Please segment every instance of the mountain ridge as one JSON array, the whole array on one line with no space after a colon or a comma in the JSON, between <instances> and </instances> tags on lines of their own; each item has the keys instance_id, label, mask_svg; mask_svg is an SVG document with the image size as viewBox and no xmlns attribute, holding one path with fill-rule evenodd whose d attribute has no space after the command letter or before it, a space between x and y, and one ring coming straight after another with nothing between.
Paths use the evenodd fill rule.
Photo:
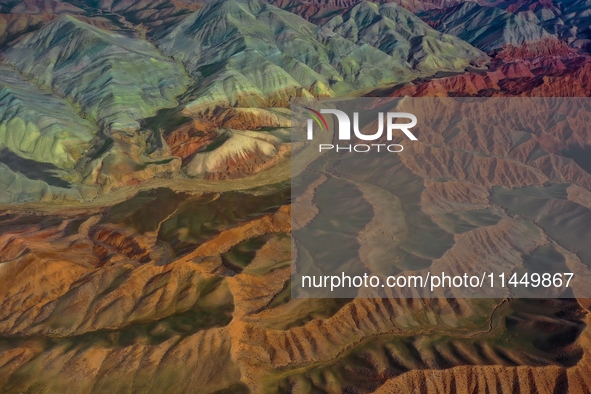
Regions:
<instances>
[{"instance_id":1,"label":"mountain ridge","mask_svg":"<svg viewBox=\"0 0 591 394\"><path fill-rule=\"evenodd\" d=\"M500 50L508 46L518 47L548 39L558 40L556 36L549 33L537 24L529 22L521 17L497 8L482 6L476 3L466 2L446 9L429 11L418 15L430 23L439 31L456 36L465 40L488 53Z\"/></svg>"},{"instance_id":2,"label":"mountain ridge","mask_svg":"<svg viewBox=\"0 0 591 394\"><path fill-rule=\"evenodd\" d=\"M5 51L3 60L33 78L41 84L56 89L61 95L69 97L80 105L88 115L100 123L117 128L138 128L137 120L153 114L157 108L175 105L177 95L183 92L189 82L181 67L171 60L163 57L152 45L144 41L114 33L110 33L81 21L71 15L64 15L49 24L25 37ZM141 101L146 108L133 114L127 113L131 108L118 109L125 101L118 101L118 96L124 96L133 101ZM161 67L164 77L159 79L157 73L148 73L144 70L148 67ZM172 68L168 71L164 71L163 65ZM159 92L148 84L155 84ZM101 93L96 97L96 89ZM127 64L134 64L132 69Z\"/></svg>"}]
</instances>

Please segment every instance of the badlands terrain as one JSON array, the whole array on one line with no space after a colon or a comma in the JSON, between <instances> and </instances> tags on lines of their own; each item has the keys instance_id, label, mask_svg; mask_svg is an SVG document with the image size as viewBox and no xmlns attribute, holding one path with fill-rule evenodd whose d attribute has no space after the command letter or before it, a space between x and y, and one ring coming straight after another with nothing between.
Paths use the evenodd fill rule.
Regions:
<instances>
[{"instance_id":1,"label":"badlands terrain","mask_svg":"<svg viewBox=\"0 0 591 394\"><path fill-rule=\"evenodd\" d=\"M385 298L320 299L291 297L290 100L335 97L591 97L591 1L406 0L378 3L350 0L2 0L0 12L0 393L454 393L591 393L591 331L588 326L590 301L583 297L532 299L397 298L394 292ZM419 221L403 220L395 231L405 247L393 246L396 265L400 270L447 260L468 267L477 258L491 263L499 255L523 265L546 261L579 273L591 266L591 135L584 122L572 125L557 117L552 133L528 124L535 132L493 129L483 134L464 129L445 135L432 134L412 146L413 155L402 156L391 169L399 183L390 186L398 217L419 217ZM318 212L326 178L318 174L299 203L308 205L310 222ZM361 207L369 199L360 192Z\"/></svg>"}]
</instances>

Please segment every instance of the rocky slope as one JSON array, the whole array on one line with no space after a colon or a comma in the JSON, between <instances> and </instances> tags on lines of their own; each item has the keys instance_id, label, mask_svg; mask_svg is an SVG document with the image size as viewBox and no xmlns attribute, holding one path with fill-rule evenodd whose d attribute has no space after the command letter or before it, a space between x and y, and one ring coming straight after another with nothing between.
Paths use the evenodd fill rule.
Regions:
<instances>
[{"instance_id":1,"label":"rocky slope","mask_svg":"<svg viewBox=\"0 0 591 394\"><path fill-rule=\"evenodd\" d=\"M1 66L0 81L0 118L2 122L0 126L0 139L2 146L25 158L39 162L50 163L61 168L72 168L88 148L93 136L97 131L95 125L79 116L66 100L56 98L46 91L25 80L17 71L7 66Z\"/></svg>"},{"instance_id":2,"label":"rocky slope","mask_svg":"<svg viewBox=\"0 0 591 394\"><path fill-rule=\"evenodd\" d=\"M339 92L408 79L410 75L409 69L392 61L389 56L368 46L360 46L306 22L295 15L258 1L238 2L231 0L213 3L196 12L158 40L158 45L164 52L185 63L188 70L203 81L198 87L197 94L207 100L208 105L236 105L253 107L286 106L291 97L312 96L307 90L318 81Z\"/></svg>"},{"instance_id":3,"label":"rocky slope","mask_svg":"<svg viewBox=\"0 0 591 394\"><path fill-rule=\"evenodd\" d=\"M450 8L434 10L420 14L421 18L425 20L439 31L461 38L488 53L508 47L523 47L541 41L553 40L558 41L557 37L553 36L540 26L527 20L520 16L494 7L484 7L474 2L466 2Z\"/></svg>"},{"instance_id":4,"label":"rocky slope","mask_svg":"<svg viewBox=\"0 0 591 394\"><path fill-rule=\"evenodd\" d=\"M303 2L295 0L271 0L268 2L279 5L282 9L284 7L315 18L313 15L319 13L323 13L323 10L345 9L353 7L367 0L314 0ZM431 9L439 9L452 6L462 2L461 0L390 0L388 1L377 1L374 3L391 3L399 5L414 13Z\"/></svg>"},{"instance_id":5,"label":"rocky slope","mask_svg":"<svg viewBox=\"0 0 591 394\"><path fill-rule=\"evenodd\" d=\"M564 2L551 0L537 1L521 0L515 1L497 1L487 2L489 5L504 9L534 23L537 23L551 33L556 34L565 42L574 47L588 50L591 37L589 27L590 18L587 11L589 6L589 1L572 1ZM481 5L486 5L482 1Z\"/></svg>"},{"instance_id":6,"label":"rocky slope","mask_svg":"<svg viewBox=\"0 0 591 394\"><path fill-rule=\"evenodd\" d=\"M486 72L471 72L459 75L436 78L427 81L419 80L402 87L397 87L388 91L378 91L370 95L386 93L398 96L410 95L415 96L438 96L457 95L462 96L511 97L522 96L545 97L588 97L591 92L589 77L590 66L588 58L574 55L570 55L566 57L544 56L533 59L512 59L507 63L498 62Z\"/></svg>"},{"instance_id":7,"label":"rocky slope","mask_svg":"<svg viewBox=\"0 0 591 394\"><path fill-rule=\"evenodd\" d=\"M175 97L184 91L189 82L182 67L161 55L155 48L146 42L105 31L84 23L67 14L19 41L4 52L4 60L40 84L52 89L58 94L69 98L78 105L87 117L97 122L108 130L135 130L139 127L138 120L154 114L156 109L177 104Z\"/></svg>"},{"instance_id":8,"label":"rocky slope","mask_svg":"<svg viewBox=\"0 0 591 394\"><path fill-rule=\"evenodd\" d=\"M58 98L27 81L13 68L6 66L0 66L0 145L2 150L0 182L4 185L0 199L1 202L38 200L53 193L70 195L74 198L82 198L78 191L67 191L72 182L81 182L74 169L76 164L89 148L98 130L94 124L81 117L71 106L67 100Z\"/></svg>"},{"instance_id":9,"label":"rocky slope","mask_svg":"<svg viewBox=\"0 0 591 394\"><path fill-rule=\"evenodd\" d=\"M483 64L488 60L486 56L471 46L451 35L437 33L408 11L392 3L378 5L373 3L363 2L346 11L342 16L337 16L331 19L324 25L342 36L359 44L371 45L390 55L403 64L407 63L412 68L423 72L448 71L462 70L470 66L478 66Z\"/></svg>"},{"instance_id":10,"label":"rocky slope","mask_svg":"<svg viewBox=\"0 0 591 394\"><path fill-rule=\"evenodd\" d=\"M51 15L43 16L36 16L17 14L0 14L0 46L11 41L15 38L33 29L38 28L55 18Z\"/></svg>"}]
</instances>

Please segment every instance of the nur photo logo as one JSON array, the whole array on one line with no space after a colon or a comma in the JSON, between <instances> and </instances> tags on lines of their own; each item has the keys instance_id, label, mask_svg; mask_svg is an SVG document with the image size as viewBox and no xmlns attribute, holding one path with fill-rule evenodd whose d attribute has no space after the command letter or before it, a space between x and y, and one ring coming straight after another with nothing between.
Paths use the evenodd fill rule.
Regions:
<instances>
[{"instance_id":1,"label":"nur photo logo","mask_svg":"<svg viewBox=\"0 0 591 394\"><path fill-rule=\"evenodd\" d=\"M315 128L320 130L321 132L329 129L328 123L323 114L333 115L336 119L337 129L335 130L338 141L351 141L353 136L359 140L364 141L376 141L383 137L385 131L387 141L392 141L395 135L401 133L405 135L410 141L418 141L417 137L409 130L417 125L418 121L417 117L413 114L405 112L377 112L377 131L368 134L362 133L359 124L360 115L358 111L353 112L353 122L347 113L338 109L321 109L318 111L309 107L303 107L309 114L306 124L306 134L309 141L313 141ZM383 151L394 153L402 152L403 146L399 144L373 143L371 144L364 143L360 144L332 144L322 143L318 145L319 152L328 151L333 150L337 152L342 151L364 153L372 151L378 152Z\"/></svg>"}]
</instances>

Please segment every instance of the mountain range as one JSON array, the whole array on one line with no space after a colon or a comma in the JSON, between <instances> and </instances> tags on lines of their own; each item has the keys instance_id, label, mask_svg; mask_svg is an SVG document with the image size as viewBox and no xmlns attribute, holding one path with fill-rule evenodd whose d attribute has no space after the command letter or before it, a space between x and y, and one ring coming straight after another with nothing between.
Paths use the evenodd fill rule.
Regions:
<instances>
[{"instance_id":1,"label":"mountain range","mask_svg":"<svg viewBox=\"0 0 591 394\"><path fill-rule=\"evenodd\" d=\"M585 41L578 26L584 20L574 5L479 4L474 2L424 3L420 10L407 3L331 3L263 2L259 0L226 0L213 2L77 1L28 1L3 3L5 27L2 63L19 74L26 91L40 90L57 107L65 105L92 129L92 135L54 176L68 184L68 191L18 173L17 178L34 183L36 192L25 200L44 198L87 199L132 184L163 178L201 178L216 179L248 176L282 161L289 149L278 128L288 126L287 114L276 111L287 107L292 98L374 94L403 84L405 89L427 79L436 84L442 73L461 74L474 80L485 73L492 78L481 87L498 89L495 80L519 78L557 78L584 64L585 55L577 52ZM5 148L20 157L51 164L65 160L32 155L8 143ZM572 25L578 39L565 39L565 31L551 28L550 23ZM4 202L23 199L23 194L9 186ZM33 153L51 150L45 136ZM227 162L242 169L229 174ZM42 129L35 119L21 119ZM503 75L491 74L497 68Z\"/></svg>"},{"instance_id":2,"label":"mountain range","mask_svg":"<svg viewBox=\"0 0 591 394\"><path fill-rule=\"evenodd\" d=\"M44 91L48 101L55 101L55 106L65 105L93 130L92 137L79 146L75 163L69 163L68 172L54 175L67 181L74 194L57 190L37 178L33 200L41 197L40 188L59 198L85 195L90 198L109 190L159 177L197 177L214 178L252 174L280 160L285 142L279 137L266 137L248 132L234 119L247 117L255 129L283 125L268 109L288 107L291 99L298 97L328 97L370 90L382 86L404 83L443 71L460 72L468 67L483 67L490 59L484 52L451 35L438 32L408 11L394 4L361 3L317 26L294 14L258 0L225 0L204 5L183 3L173 11L165 4L147 6L139 2L61 2L47 3L30 1L4 5L6 11L29 17L54 19L48 22L34 22L38 28L13 40L2 53L2 62L20 74L21 84ZM48 163L62 160L34 154L51 149L45 136L33 152L26 153L10 144L5 147L17 156ZM183 128L164 132L151 126L160 122L163 116L182 120ZM200 153L203 144L195 141L218 141L219 149ZM231 175L222 173L228 161L245 169ZM18 190L12 198L9 186L4 202L23 198ZM233 116L220 118L219 113L225 109L235 111ZM172 151L183 151L181 157L172 155L168 141L174 141ZM161 24L156 23L154 13L162 13ZM35 120L20 119L34 125L39 128ZM25 140L37 140L39 136L31 135ZM238 134L232 127L245 130ZM147 7L151 12L140 12Z\"/></svg>"},{"instance_id":3,"label":"mountain range","mask_svg":"<svg viewBox=\"0 0 591 394\"><path fill-rule=\"evenodd\" d=\"M591 136L585 124L589 107L557 104L556 117L529 100L527 110L539 123L513 116L509 127L480 129L454 126L461 108L420 107L428 125L442 123L446 130L429 129L391 165L364 173L341 162L313 167L302 194L291 196L291 135L292 99L374 97L591 97L591 17L589 0L403 0L376 2L352 0L4 0L0 10L0 393L107 393L391 393L590 392L591 340L589 301L574 292L570 298L503 299L402 297L394 289L384 298L363 294L353 299L292 299L291 232L321 219L334 206L344 182L358 197L344 217L366 214L351 240L364 259L376 257L370 237L378 233L393 235L387 247L389 268L406 272L430 266L493 267L509 260L522 270L538 264L587 276L591 260L588 224L591 217ZM501 106L489 116L492 123L505 121L514 108ZM333 249L329 231L318 238ZM581 112L576 123L566 119L574 110ZM379 199L388 199L388 210L379 210ZM304 208L292 223L292 208Z\"/></svg>"}]
</instances>

